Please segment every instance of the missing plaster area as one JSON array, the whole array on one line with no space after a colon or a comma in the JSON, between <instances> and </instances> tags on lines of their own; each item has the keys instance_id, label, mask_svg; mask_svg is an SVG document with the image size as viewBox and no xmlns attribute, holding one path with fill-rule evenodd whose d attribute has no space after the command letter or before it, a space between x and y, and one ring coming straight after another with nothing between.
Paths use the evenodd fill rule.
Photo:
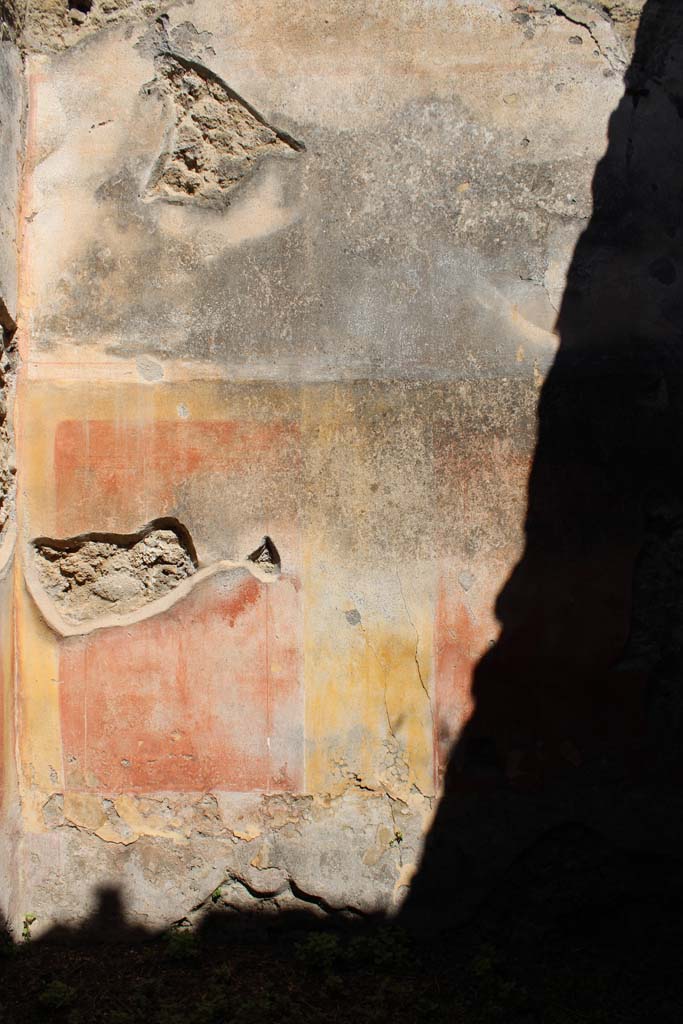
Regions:
<instances>
[{"instance_id":1,"label":"missing plaster area","mask_svg":"<svg viewBox=\"0 0 683 1024\"><path fill-rule=\"evenodd\" d=\"M267 573L279 573L281 570L281 560L279 552L270 537L265 536L259 547L248 556L248 560L255 564L263 571Z\"/></svg>"},{"instance_id":2,"label":"missing plaster area","mask_svg":"<svg viewBox=\"0 0 683 1024\"><path fill-rule=\"evenodd\" d=\"M25 4L18 0L0 0L0 42L5 41L15 42L19 38L25 13Z\"/></svg>"},{"instance_id":3,"label":"missing plaster area","mask_svg":"<svg viewBox=\"0 0 683 1024\"><path fill-rule=\"evenodd\" d=\"M227 206L236 187L266 158L289 158L304 148L303 144L267 123L263 117L219 78L202 65L174 54L164 53L156 60L158 75L154 82L145 87L148 93L159 92L173 108L174 120L165 148L153 171L148 188L148 195L176 202L191 202L212 206Z\"/></svg>"},{"instance_id":4,"label":"missing plaster area","mask_svg":"<svg viewBox=\"0 0 683 1024\"><path fill-rule=\"evenodd\" d=\"M9 410L14 390L17 360L16 344L14 339L15 325L0 297L0 523L0 539L14 514L16 469L14 447L14 440L10 422Z\"/></svg>"},{"instance_id":5,"label":"missing plaster area","mask_svg":"<svg viewBox=\"0 0 683 1024\"><path fill-rule=\"evenodd\" d=\"M41 585L57 606L65 619L72 623L81 623L104 615L129 613L165 595L197 570L197 557L188 531L176 519L155 519L136 534L126 535L91 533L64 540L38 538L33 543L37 571Z\"/></svg>"},{"instance_id":6,"label":"missing plaster area","mask_svg":"<svg viewBox=\"0 0 683 1024\"><path fill-rule=\"evenodd\" d=\"M69 13L72 22L76 25L83 24L93 8L93 0L67 0Z\"/></svg>"}]
</instances>

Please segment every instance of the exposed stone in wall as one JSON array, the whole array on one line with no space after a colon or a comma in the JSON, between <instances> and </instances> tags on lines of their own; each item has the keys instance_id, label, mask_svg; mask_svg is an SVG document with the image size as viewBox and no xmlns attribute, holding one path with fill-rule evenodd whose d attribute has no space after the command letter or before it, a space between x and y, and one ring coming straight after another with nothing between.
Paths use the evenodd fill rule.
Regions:
<instances>
[{"instance_id":1,"label":"exposed stone in wall","mask_svg":"<svg viewBox=\"0 0 683 1024\"><path fill-rule=\"evenodd\" d=\"M279 572L281 567L281 561L279 553L271 539L266 535L259 547L247 557L252 562L267 574Z\"/></svg>"},{"instance_id":2,"label":"exposed stone in wall","mask_svg":"<svg viewBox=\"0 0 683 1024\"><path fill-rule=\"evenodd\" d=\"M23 23L23 18L25 11L25 5L19 0L3 0L0 3L0 41L16 41L20 33Z\"/></svg>"},{"instance_id":3,"label":"exposed stone in wall","mask_svg":"<svg viewBox=\"0 0 683 1024\"><path fill-rule=\"evenodd\" d=\"M166 594L196 570L196 560L187 540L178 529L156 527L152 525L134 536L92 534L61 541L42 538L34 542L39 579L68 622L83 622L111 612L122 614L136 609Z\"/></svg>"},{"instance_id":4,"label":"exposed stone in wall","mask_svg":"<svg viewBox=\"0 0 683 1024\"><path fill-rule=\"evenodd\" d=\"M8 409L13 398L16 368L16 347L13 340L13 332L2 326L2 344L0 348L0 537L14 512L16 469L13 438L8 415Z\"/></svg>"},{"instance_id":5,"label":"exposed stone in wall","mask_svg":"<svg viewBox=\"0 0 683 1024\"><path fill-rule=\"evenodd\" d=\"M131 22L141 22L158 14L171 6L170 0L29 0L25 6L25 24L22 41L26 49L41 52L57 51L74 44L105 27L116 24L125 19Z\"/></svg>"},{"instance_id":6,"label":"exposed stone in wall","mask_svg":"<svg viewBox=\"0 0 683 1024\"><path fill-rule=\"evenodd\" d=\"M171 100L175 115L175 125L168 151L160 156L149 184L148 194L176 201L191 201L214 205L227 202L233 189L263 158L288 156L304 147L297 142L266 123L261 116L216 76L203 66L175 55L165 54L157 60L158 78L149 89L156 89Z\"/></svg>"},{"instance_id":7,"label":"exposed stone in wall","mask_svg":"<svg viewBox=\"0 0 683 1024\"><path fill-rule=\"evenodd\" d=\"M16 346L14 340L15 324L0 294L0 537L13 514L14 508L16 469L13 438L8 414L14 393L17 359Z\"/></svg>"}]
</instances>

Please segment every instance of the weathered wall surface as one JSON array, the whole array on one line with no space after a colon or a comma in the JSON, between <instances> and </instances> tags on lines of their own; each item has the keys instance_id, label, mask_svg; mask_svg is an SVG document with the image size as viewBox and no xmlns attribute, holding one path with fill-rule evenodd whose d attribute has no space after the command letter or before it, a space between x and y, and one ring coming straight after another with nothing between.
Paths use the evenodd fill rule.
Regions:
<instances>
[{"instance_id":1,"label":"weathered wall surface","mask_svg":"<svg viewBox=\"0 0 683 1024\"><path fill-rule=\"evenodd\" d=\"M30 98L25 182L17 429L21 472L17 513L22 566L15 594L22 837L13 923L30 909L41 927L87 915L98 883L120 884L130 912L155 925L185 917L220 887L227 905L313 906L361 912L398 906L415 869L448 752L471 712L471 670L497 637L495 599L520 554L539 388L556 352L555 323L573 247L591 212L591 180L618 100L639 4L548 3L499 0L284 5L272 1L94 5L89 13L31 0L25 37ZM149 545L130 554L139 530L157 518L182 524L197 560L185 571ZM80 554L87 539L107 547L107 576ZM67 551L57 583L41 569L41 551ZM557 757L573 764L582 736L557 737ZM279 558L249 559L267 535ZM78 599L90 610L69 614Z\"/></svg>"},{"instance_id":2,"label":"weathered wall surface","mask_svg":"<svg viewBox=\"0 0 683 1024\"><path fill-rule=\"evenodd\" d=\"M0 190L0 326L9 330L16 320L18 291L18 212L19 182L22 166L23 141L21 135L24 107L23 68L18 49L10 40L1 40L0 45L0 143L6 155Z\"/></svg>"},{"instance_id":3,"label":"weathered wall surface","mask_svg":"<svg viewBox=\"0 0 683 1024\"><path fill-rule=\"evenodd\" d=\"M23 132L25 116L25 93L22 60L15 42L17 23L14 7L8 11L0 4L0 150L3 156L0 178L0 874L5 882L0 900L0 920L6 914L17 894L18 871L15 857L20 829L19 808L15 758L15 719L13 645L13 551L15 535L14 512L14 489L15 460L11 416L13 400L15 359L13 337L17 317L18 295L20 181L23 164Z\"/></svg>"}]
</instances>

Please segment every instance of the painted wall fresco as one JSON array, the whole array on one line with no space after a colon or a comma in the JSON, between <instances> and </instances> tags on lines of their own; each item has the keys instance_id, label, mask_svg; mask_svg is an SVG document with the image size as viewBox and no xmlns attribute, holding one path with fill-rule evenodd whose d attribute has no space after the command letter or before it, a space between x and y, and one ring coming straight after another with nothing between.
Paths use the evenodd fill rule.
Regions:
<instances>
[{"instance_id":1,"label":"painted wall fresco","mask_svg":"<svg viewBox=\"0 0 683 1024\"><path fill-rule=\"evenodd\" d=\"M572 23L545 2L524 18L510 0L445 5L398 0L303 6L198 0L94 11L75 23L37 2L25 33L28 118L23 179L18 381L14 423L17 450L16 553L5 723L17 721L13 760L21 796L21 836L10 916L16 927L29 900L39 929L86 916L95 883L121 885L132 913L160 926L201 910L219 888L228 906L393 912L402 905L421 856L451 753L476 708L479 666L500 639L500 597L525 550L527 486L536 443L538 395L558 349L555 327L571 253L592 209L591 183L626 66L631 31L602 11L589 23ZM528 773L527 727L543 710L543 679L536 676L489 728L505 747L502 772L510 780ZM570 766L585 754L586 692L572 685L579 649L562 676L567 715L551 755ZM583 649L605 661L624 631L621 583L603 593L608 627L582 638ZM521 622L509 656L521 676L537 641L534 625ZM96 597L89 612L68 615L59 595L85 584ZM95 578L88 559L107 559L107 586ZM61 559L59 572L41 573L38 558ZM255 557L266 537L278 557ZM588 556L574 586L594 570ZM571 616L571 601L547 612Z\"/></svg>"}]
</instances>

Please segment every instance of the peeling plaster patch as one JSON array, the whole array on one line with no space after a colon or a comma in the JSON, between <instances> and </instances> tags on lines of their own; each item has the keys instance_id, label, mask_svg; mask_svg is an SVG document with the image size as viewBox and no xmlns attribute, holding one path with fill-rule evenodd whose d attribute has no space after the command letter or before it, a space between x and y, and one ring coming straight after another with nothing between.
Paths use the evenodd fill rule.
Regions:
<instances>
[{"instance_id":1,"label":"peeling plaster patch","mask_svg":"<svg viewBox=\"0 0 683 1024\"><path fill-rule=\"evenodd\" d=\"M251 842L262 834L257 826L251 826L244 830L233 829L233 834L236 839L246 842Z\"/></svg>"},{"instance_id":2,"label":"peeling plaster patch","mask_svg":"<svg viewBox=\"0 0 683 1024\"><path fill-rule=\"evenodd\" d=\"M107 818L100 798L94 795L82 793L67 793L64 800L64 817L74 825L94 832L106 822Z\"/></svg>"},{"instance_id":3,"label":"peeling plaster patch","mask_svg":"<svg viewBox=\"0 0 683 1024\"><path fill-rule=\"evenodd\" d=\"M216 52L210 44L213 37L209 31L199 31L190 21L186 21L173 28L170 34L171 45L174 50L198 61L207 56L215 56Z\"/></svg>"},{"instance_id":4,"label":"peeling plaster patch","mask_svg":"<svg viewBox=\"0 0 683 1024\"><path fill-rule=\"evenodd\" d=\"M131 535L103 534L92 533L65 540L38 538L33 543L39 579L46 592L59 607L65 619L73 623L90 620L113 611L120 613L130 612L162 596L177 586L180 581L194 574L197 568L196 555L187 530L174 520L164 519L154 521L138 533Z\"/></svg>"},{"instance_id":5,"label":"peeling plaster patch","mask_svg":"<svg viewBox=\"0 0 683 1024\"><path fill-rule=\"evenodd\" d=\"M190 202L211 206L224 206L229 204L233 190L266 157L288 157L304 148L303 144L267 123L264 118L217 76L204 66L177 54L164 52L156 59L158 77L144 89L149 93L156 92L172 104L175 122L169 134L165 150L158 159L147 188L147 195L173 202Z\"/></svg>"},{"instance_id":6,"label":"peeling plaster patch","mask_svg":"<svg viewBox=\"0 0 683 1024\"><path fill-rule=\"evenodd\" d=\"M64 795L61 793L53 793L44 804L42 809L44 822L47 827L53 827L64 824Z\"/></svg>"},{"instance_id":7,"label":"peeling plaster patch","mask_svg":"<svg viewBox=\"0 0 683 1024\"><path fill-rule=\"evenodd\" d=\"M311 796L170 792L150 796L89 794L69 790L44 796L43 813L48 830L60 832L69 849L78 849L78 871L89 857L91 863L127 864L133 870L140 899L137 910L157 925L166 927L181 916L194 925L207 911L231 914L244 910L271 915L298 908L320 915L343 918L395 907L405 895L405 888L422 851L425 813L433 803L417 794L393 802L384 791L371 792L354 788L338 796ZM162 870L174 895L158 903L158 882ZM132 857L120 862L115 847L136 844ZM342 868L349 862L357 867L350 873Z\"/></svg>"},{"instance_id":8,"label":"peeling plaster patch","mask_svg":"<svg viewBox=\"0 0 683 1024\"><path fill-rule=\"evenodd\" d=\"M177 841L187 835L187 829L183 827L182 820L170 805L168 800L162 800L135 797L124 794L115 799L114 804L116 812L132 831L139 834L161 838L167 838Z\"/></svg>"},{"instance_id":9,"label":"peeling plaster patch","mask_svg":"<svg viewBox=\"0 0 683 1024\"><path fill-rule=\"evenodd\" d=\"M136 367L140 376L147 381L153 382L163 379L164 373L163 367L156 361L147 355L143 355L136 358Z\"/></svg>"},{"instance_id":10,"label":"peeling plaster patch","mask_svg":"<svg viewBox=\"0 0 683 1024\"><path fill-rule=\"evenodd\" d=\"M63 800L63 813L67 823L74 827L90 832L104 841L128 845L140 838L118 814L113 802L91 794L77 793L65 793Z\"/></svg>"}]
</instances>

